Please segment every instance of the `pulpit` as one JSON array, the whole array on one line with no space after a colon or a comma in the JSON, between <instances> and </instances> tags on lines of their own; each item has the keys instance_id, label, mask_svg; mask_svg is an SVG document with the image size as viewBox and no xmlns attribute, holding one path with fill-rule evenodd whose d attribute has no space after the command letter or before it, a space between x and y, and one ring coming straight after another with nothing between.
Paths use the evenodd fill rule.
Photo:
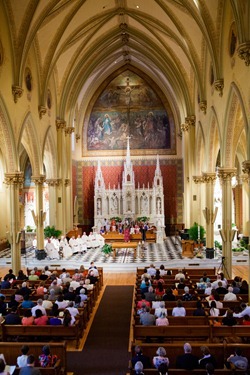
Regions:
<instances>
[{"instance_id":1,"label":"pulpit","mask_svg":"<svg viewBox=\"0 0 250 375\"><path fill-rule=\"evenodd\" d=\"M193 258L194 256L194 241L190 240L183 240L181 241L182 245L182 256L184 257Z\"/></svg>"}]
</instances>

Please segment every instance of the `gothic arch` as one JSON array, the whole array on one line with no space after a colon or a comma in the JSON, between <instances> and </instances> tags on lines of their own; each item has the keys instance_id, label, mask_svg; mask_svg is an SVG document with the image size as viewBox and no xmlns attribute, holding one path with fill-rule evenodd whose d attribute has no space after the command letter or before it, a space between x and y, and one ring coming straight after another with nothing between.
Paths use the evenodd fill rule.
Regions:
<instances>
[{"instance_id":1,"label":"gothic arch","mask_svg":"<svg viewBox=\"0 0 250 375\"><path fill-rule=\"evenodd\" d=\"M34 123L30 111L26 116L23 122L20 133L18 143L18 150L21 150L21 144L24 147L29 157L32 168L32 174L34 175L38 175L43 174L43 166L41 158L41 151L39 147L40 142L39 142L37 133L36 128Z\"/></svg>"},{"instance_id":2,"label":"gothic arch","mask_svg":"<svg viewBox=\"0 0 250 375\"><path fill-rule=\"evenodd\" d=\"M228 102L225 120L224 135L225 142L223 151L222 156L223 166L228 167L233 167L237 148L240 138L243 132L247 130L247 119L241 94L237 86L233 83L230 90L228 98Z\"/></svg>"},{"instance_id":3,"label":"gothic arch","mask_svg":"<svg viewBox=\"0 0 250 375\"><path fill-rule=\"evenodd\" d=\"M216 167L216 162L218 153L220 148L221 140L218 120L217 115L214 108L212 106L212 115L209 128L209 132L207 145L206 150L206 156L205 160L207 161L207 172L214 172Z\"/></svg>"},{"instance_id":4,"label":"gothic arch","mask_svg":"<svg viewBox=\"0 0 250 375\"><path fill-rule=\"evenodd\" d=\"M10 120L5 104L1 95L0 96L0 147L4 156L6 173L7 172L13 172L18 170L18 160L16 151L16 147L15 140Z\"/></svg>"},{"instance_id":5,"label":"gothic arch","mask_svg":"<svg viewBox=\"0 0 250 375\"><path fill-rule=\"evenodd\" d=\"M202 126L200 122L198 122L198 123L197 140L196 144L197 146L196 163L196 171L198 175L201 174L204 163L204 158L205 144L205 140Z\"/></svg>"},{"instance_id":6,"label":"gothic arch","mask_svg":"<svg viewBox=\"0 0 250 375\"><path fill-rule=\"evenodd\" d=\"M49 126L45 135L42 154L43 156L43 162L45 166L46 172L46 178L56 178L57 174L57 162L56 147L52 132L51 126Z\"/></svg>"}]
</instances>

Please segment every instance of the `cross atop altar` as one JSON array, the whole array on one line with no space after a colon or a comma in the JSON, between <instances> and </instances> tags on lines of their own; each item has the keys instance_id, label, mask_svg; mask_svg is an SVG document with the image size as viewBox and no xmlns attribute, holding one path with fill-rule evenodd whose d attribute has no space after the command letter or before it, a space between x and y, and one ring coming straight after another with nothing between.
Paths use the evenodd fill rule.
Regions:
<instances>
[{"instance_id":1,"label":"cross atop altar","mask_svg":"<svg viewBox=\"0 0 250 375\"><path fill-rule=\"evenodd\" d=\"M155 174L152 183L152 187L144 185L136 187L133 166L130 155L130 146L129 141L130 137L127 137L127 149L126 158L124 162L124 168L122 178L122 186L110 188L110 183L107 188L102 174L100 161L99 160L95 179L94 206L94 224L98 232L104 224L104 219L108 220L112 217L118 216L122 218L123 222L127 217L136 222L137 217L145 216L149 218L149 221L155 225L158 230L162 231L163 238L165 231L164 198L163 181L160 166L159 157L157 154Z\"/></svg>"}]
</instances>

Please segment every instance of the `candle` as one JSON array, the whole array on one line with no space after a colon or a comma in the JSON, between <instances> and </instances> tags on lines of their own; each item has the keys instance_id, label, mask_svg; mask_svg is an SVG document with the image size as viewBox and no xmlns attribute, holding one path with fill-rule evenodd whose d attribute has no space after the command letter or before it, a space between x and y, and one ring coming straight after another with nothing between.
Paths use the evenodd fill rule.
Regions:
<instances>
[{"instance_id":1,"label":"candle","mask_svg":"<svg viewBox=\"0 0 250 375\"><path fill-rule=\"evenodd\" d=\"M198 240L200 240L200 226L198 226Z\"/></svg>"}]
</instances>

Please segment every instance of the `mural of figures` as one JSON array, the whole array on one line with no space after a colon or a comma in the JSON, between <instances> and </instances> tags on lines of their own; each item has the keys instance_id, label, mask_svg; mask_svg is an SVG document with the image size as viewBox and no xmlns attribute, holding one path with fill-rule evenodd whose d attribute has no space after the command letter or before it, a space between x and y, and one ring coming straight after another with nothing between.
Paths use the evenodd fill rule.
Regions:
<instances>
[{"instance_id":1,"label":"mural of figures","mask_svg":"<svg viewBox=\"0 0 250 375\"><path fill-rule=\"evenodd\" d=\"M162 149L166 151L170 154L175 152L175 128L172 115L170 109L166 109L157 93L152 89L146 81L134 73L128 70L118 76L108 85L97 99L91 113L87 126L86 147L88 151L101 150L122 150L126 148L126 137L130 135L130 149Z\"/></svg>"}]
</instances>

